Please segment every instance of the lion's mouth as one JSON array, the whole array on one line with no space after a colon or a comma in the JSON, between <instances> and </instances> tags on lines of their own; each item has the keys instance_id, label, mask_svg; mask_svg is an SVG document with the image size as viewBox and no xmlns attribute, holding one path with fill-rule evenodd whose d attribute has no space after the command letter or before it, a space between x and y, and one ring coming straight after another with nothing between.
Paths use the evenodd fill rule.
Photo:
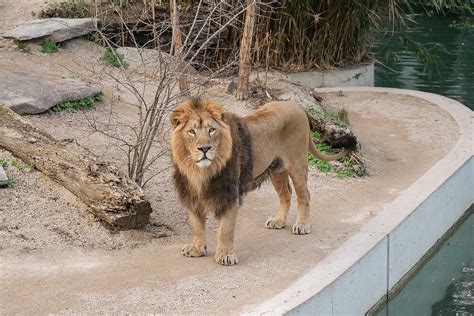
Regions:
<instances>
[{"instance_id":1,"label":"lion's mouth","mask_svg":"<svg viewBox=\"0 0 474 316\"><path fill-rule=\"evenodd\" d=\"M212 161L213 160L206 156L202 157L198 162L197 160L197 166L201 168L205 168L211 165Z\"/></svg>"}]
</instances>

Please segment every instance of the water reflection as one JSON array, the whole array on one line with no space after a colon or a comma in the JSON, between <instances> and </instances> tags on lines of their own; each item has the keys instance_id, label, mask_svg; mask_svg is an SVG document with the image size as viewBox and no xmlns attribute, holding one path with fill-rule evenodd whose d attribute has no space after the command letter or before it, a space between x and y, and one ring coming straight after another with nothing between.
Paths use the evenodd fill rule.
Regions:
<instances>
[{"instance_id":1,"label":"water reflection","mask_svg":"<svg viewBox=\"0 0 474 316\"><path fill-rule=\"evenodd\" d=\"M462 269L463 274L461 278L449 286L443 299L432 306L432 315L474 315L474 262L471 262L470 266Z\"/></svg>"},{"instance_id":2,"label":"water reflection","mask_svg":"<svg viewBox=\"0 0 474 316\"><path fill-rule=\"evenodd\" d=\"M461 25L460 20L455 17L434 16L430 17L418 16L414 18L416 23L410 23L406 33L415 40L426 45L431 53L436 53L440 58L441 63L434 70L429 73L425 71L425 65L417 59L414 53L408 51L399 39L390 32L390 24L382 28L376 39L376 43L372 51L377 60L382 62L387 66L375 65L375 86L392 87L425 91L444 95L457 100L474 110L474 18L470 18L465 24ZM386 56L393 56L387 61Z\"/></svg>"}]
</instances>

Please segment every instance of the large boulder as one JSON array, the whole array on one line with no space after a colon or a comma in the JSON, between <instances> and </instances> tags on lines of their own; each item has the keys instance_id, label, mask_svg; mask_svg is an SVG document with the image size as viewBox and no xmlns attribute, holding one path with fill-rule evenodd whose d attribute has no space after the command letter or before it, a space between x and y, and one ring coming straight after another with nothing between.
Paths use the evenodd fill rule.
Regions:
<instances>
[{"instance_id":1,"label":"large boulder","mask_svg":"<svg viewBox=\"0 0 474 316\"><path fill-rule=\"evenodd\" d=\"M93 18L69 19L59 18L54 18L50 19L41 19L24 22L18 24L12 29L5 32L2 36L6 38L10 38L22 41L30 40L40 38L49 39L55 42L61 42L73 38L87 34L96 29L97 20Z\"/></svg>"},{"instance_id":2,"label":"large boulder","mask_svg":"<svg viewBox=\"0 0 474 316\"><path fill-rule=\"evenodd\" d=\"M75 79L62 79L64 78L23 70L13 69L3 66L0 70L0 102L9 107L18 114L34 114L44 112L56 105L68 101L76 101L100 93L101 89L100 85L91 84Z\"/></svg>"}]
</instances>

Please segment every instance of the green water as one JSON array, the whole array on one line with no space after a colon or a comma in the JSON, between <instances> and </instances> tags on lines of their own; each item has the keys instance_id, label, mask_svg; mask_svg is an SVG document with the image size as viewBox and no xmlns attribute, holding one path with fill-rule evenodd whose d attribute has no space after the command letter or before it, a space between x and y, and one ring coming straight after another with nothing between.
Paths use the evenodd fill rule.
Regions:
<instances>
[{"instance_id":1,"label":"green water","mask_svg":"<svg viewBox=\"0 0 474 316\"><path fill-rule=\"evenodd\" d=\"M440 62L432 72L426 71L424 63L417 59L415 54L407 50L398 37L390 32L390 26L388 22L379 32L372 52L377 60L386 66L376 63L375 72L375 86L390 87L418 90L436 93L455 99L474 110L474 17L470 17L466 20L455 17L435 16L431 17L419 16L414 16L414 22L409 23L406 34L416 41L424 44L432 54L439 56ZM391 56L387 61L386 56Z\"/></svg>"},{"instance_id":2,"label":"green water","mask_svg":"<svg viewBox=\"0 0 474 316\"><path fill-rule=\"evenodd\" d=\"M379 316L448 316L452 315L461 316L474 316L474 217L472 213L473 207L471 207L469 216L453 234L450 238L445 241L441 247L411 280L375 315Z\"/></svg>"},{"instance_id":3,"label":"green water","mask_svg":"<svg viewBox=\"0 0 474 316\"><path fill-rule=\"evenodd\" d=\"M474 110L474 17L465 20L455 17L435 16L431 17L415 16L413 22L409 24L406 35L423 44L428 48L430 53L439 56L439 62L433 70L426 69L425 64L403 45L398 36L394 36L390 31L390 25L386 24L379 33L372 51L377 61L375 68L375 86L420 90L443 95L458 101ZM474 315L474 218L472 214L464 223L438 251L389 303L378 312L376 316L397 315L457 315L461 316Z\"/></svg>"}]
</instances>

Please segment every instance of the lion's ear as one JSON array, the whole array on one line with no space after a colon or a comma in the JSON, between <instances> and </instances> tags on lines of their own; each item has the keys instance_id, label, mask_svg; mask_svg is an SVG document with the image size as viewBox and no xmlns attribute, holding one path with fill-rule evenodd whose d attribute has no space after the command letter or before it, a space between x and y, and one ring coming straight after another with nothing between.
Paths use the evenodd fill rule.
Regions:
<instances>
[{"instance_id":1,"label":"lion's ear","mask_svg":"<svg viewBox=\"0 0 474 316\"><path fill-rule=\"evenodd\" d=\"M176 128L179 124L184 122L187 120L188 116L185 111L179 108L176 108L178 109L173 110L170 115L170 121L173 126L173 128Z\"/></svg>"},{"instance_id":2,"label":"lion's ear","mask_svg":"<svg viewBox=\"0 0 474 316\"><path fill-rule=\"evenodd\" d=\"M221 119L224 123L228 123L229 115L227 112L223 112L221 115Z\"/></svg>"},{"instance_id":3,"label":"lion's ear","mask_svg":"<svg viewBox=\"0 0 474 316\"><path fill-rule=\"evenodd\" d=\"M206 109L210 114L213 118L213 119L217 121L221 121L222 119L222 115L223 115L225 111L223 109L219 104L214 102L211 102L207 104L207 108Z\"/></svg>"}]
</instances>

